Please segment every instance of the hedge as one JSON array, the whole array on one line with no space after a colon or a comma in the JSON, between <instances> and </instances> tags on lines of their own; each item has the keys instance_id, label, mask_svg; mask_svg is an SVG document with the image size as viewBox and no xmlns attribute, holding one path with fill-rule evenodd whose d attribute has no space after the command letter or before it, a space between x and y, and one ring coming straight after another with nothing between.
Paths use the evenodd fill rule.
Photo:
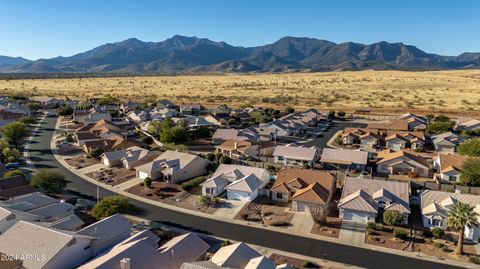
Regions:
<instances>
[{"instance_id":1,"label":"hedge","mask_svg":"<svg viewBox=\"0 0 480 269\"><path fill-rule=\"evenodd\" d=\"M201 176L197 177L188 181L182 183L181 186L183 190L188 191L189 191L198 186L206 180L208 178L205 176Z\"/></svg>"}]
</instances>

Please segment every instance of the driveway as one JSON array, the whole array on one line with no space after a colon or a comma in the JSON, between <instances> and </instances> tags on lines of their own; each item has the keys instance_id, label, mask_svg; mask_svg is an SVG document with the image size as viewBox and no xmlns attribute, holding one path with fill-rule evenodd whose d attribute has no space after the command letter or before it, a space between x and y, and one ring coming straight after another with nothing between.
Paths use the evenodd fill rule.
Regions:
<instances>
[{"instance_id":1,"label":"driveway","mask_svg":"<svg viewBox=\"0 0 480 269\"><path fill-rule=\"evenodd\" d=\"M346 221L344 220L342 223L340 232L339 236L339 240L344 243L346 243L353 246L360 246L364 244L365 237L366 225L361 223L356 222Z\"/></svg>"},{"instance_id":2,"label":"driveway","mask_svg":"<svg viewBox=\"0 0 480 269\"><path fill-rule=\"evenodd\" d=\"M278 249L304 255L367 268L384 268L387 264L389 269L404 268L440 269L447 268L462 268L445 264L399 255L327 241L252 227L198 216L164 208L135 200L130 201L142 210L141 217L171 225L178 226L191 230L265 247ZM34 137L34 141L29 149L31 157L42 159L35 162L36 167L49 168L56 168L68 178L67 190L76 195L89 198L95 200L96 186L86 181L61 165L53 156L50 147L50 143L56 120L55 116L49 115L42 124L41 135ZM100 188L100 197L115 195L116 193Z\"/></svg>"},{"instance_id":3,"label":"driveway","mask_svg":"<svg viewBox=\"0 0 480 269\"><path fill-rule=\"evenodd\" d=\"M334 134L341 130L342 130L347 127L363 128L367 126L367 125L363 123L359 123L348 121L335 121L327 128L316 138L312 140L306 142L301 145L308 147L315 146L320 148L324 148L328 147L327 144L328 142Z\"/></svg>"},{"instance_id":4,"label":"driveway","mask_svg":"<svg viewBox=\"0 0 480 269\"><path fill-rule=\"evenodd\" d=\"M288 230L296 232L298 234L311 234L312 228L315 223L311 214L312 213L306 212L295 212L295 214L291 222L291 226L286 227Z\"/></svg>"}]
</instances>

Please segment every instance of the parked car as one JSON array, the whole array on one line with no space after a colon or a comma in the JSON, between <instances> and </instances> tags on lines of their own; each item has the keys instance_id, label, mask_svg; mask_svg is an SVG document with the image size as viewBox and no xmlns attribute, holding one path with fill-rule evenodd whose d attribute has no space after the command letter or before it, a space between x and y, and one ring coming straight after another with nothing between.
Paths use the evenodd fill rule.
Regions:
<instances>
[{"instance_id":1,"label":"parked car","mask_svg":"<svg viewBox=\"0 0 480 269\"><path fill-rule=\"evenodd\" d=\"M15 169L20 167L20 164L17 162L10 162L12 163L7 163L5 167L7 169Z\"/></svg>"}]
</instances>

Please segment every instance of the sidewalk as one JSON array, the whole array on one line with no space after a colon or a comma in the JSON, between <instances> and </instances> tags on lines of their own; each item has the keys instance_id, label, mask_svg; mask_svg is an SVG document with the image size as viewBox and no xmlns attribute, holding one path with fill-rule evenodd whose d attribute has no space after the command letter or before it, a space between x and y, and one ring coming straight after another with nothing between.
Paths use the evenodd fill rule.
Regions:
<instances>
[{"instance_id":1,"label":"sidewalk","mask_svg":"<svg viewBox=\"0 0 480 269\"><path fill-rule=\"evenodd\" d=\"M134 178L132 179L122 183L115 186L113 186L117 189L126 191L132 187L144 182L144 180L139 178Z\"/></svg>"},{"instance_id":2,"label":"sidewalk","mask_svg":"<svg viewBox=\"0 0 480 269\"><path fill-rule=\"evenodd\" d=\"M142 202L167 209L192 215L219 221L218 216L195 211L182 208L155 201L135 195L100 182L99 185L100 187L123 196ZM418 259L437 263L441 263L454 266L461 266L471 268L473 264L452 260L441 260L436 257L428 256L423 254L419 256L417 253L403 251L376 246L374 248L363 245L356 247L373 250L380 252L389 253L395 255ZM264 227L263 225L254 223L247 223L244 221L232 219L223 219L220 221L251 227L278 232L280 236L283 233L288 233L292 235L306 237L320 240L334 243L338 243L346 245L350 245L351 244L342 242L335 238L309 233L308 234L304 233L300 234L297 232L290 231L284 228L274 227ZM85 180L96 185L97 181L91 178L81 174L78 174L75 168L67 164L57 153L54 141L52 139L51 144L51 148L54 158L62 165ZM58 126L58 120L55 127L56 129Z\"/></svg>"}]
</instances>

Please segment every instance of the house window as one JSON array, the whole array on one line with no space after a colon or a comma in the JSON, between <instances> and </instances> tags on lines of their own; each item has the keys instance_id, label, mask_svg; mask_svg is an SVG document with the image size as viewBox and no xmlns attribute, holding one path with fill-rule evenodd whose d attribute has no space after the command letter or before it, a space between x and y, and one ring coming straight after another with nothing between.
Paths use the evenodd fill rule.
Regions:
<instances>
[{"instance_id":1,"label":"house window","mask_svg":"<svg viewBox=\"0 0 480 269\"><path fill-rule=\"evenodd\" d=\"M384 205L383 206L386 204L385 201L378 201L379 206L380 205Z\"/></svg>"},{"instance_id":2,"label":"house window","mask_svg":"<svg viewBox=\"0 0 480 269\"><path fill-rule=\"evenodd\" d=\"M432 221L432 226L439 227L443 226L442 225L442 220L434 219Z\"/></svg>"},{"instance_id":3,"label":"house window","mask_svg":"<svg viewBox=\"0 0 480 269\"><path fill-rule=\"evenodd\" d=\"M283 194L281 193L276 193L277 200L278 199L283 199Z\"/></svg>"}]
</instances>

